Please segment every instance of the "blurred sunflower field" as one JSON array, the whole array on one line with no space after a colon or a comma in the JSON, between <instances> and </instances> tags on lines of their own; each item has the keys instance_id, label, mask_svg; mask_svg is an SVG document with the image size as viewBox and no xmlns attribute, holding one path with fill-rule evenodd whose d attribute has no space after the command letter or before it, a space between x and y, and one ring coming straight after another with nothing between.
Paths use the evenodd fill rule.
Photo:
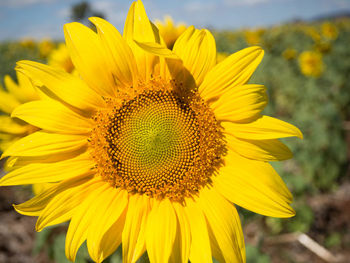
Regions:
<instances>
[{"instance_id":1,"label":"blurred sunflower field","mask_svg":"<svg viewBox=\"0 0 350 263\"><path fill-rule=\"evenodd\" d=\"M304 136L304 140L283 140L291 149L294 155L292 159L272 164L287 184L294 197L293 207L296 211L296 216L288 219L280 219L265 217L240 209L247 248L247 262L267 263L272 262L342 262L339 255L343 257L350 256L350 182L349 178L350 136L350 19L342 18L325 21L292 23L266 28L247 29L234 31L212 31L216 40L219 62L227 56L248 46L259 45L265 50L265 57L250 82L263 84L267 87L269 102L264 111L267 115L280 118L299 127ZM13 69L17 61L27 59L45 63L62 68L74 74L74 68L62 41L24 39L17 42L0 42L0 75L2 92L7 92L9 88L6 79L10 78L17 84L20 80ZM0 240L0 252L5 245L9 260L0 257L0 262L30 262L15 256L15 250L21 249L36 259L32 262L67 262L64 253L64 226L52 227L33 236L33 221L31 217L20 220L30 220L21 225L23 229L16 234L22 241L10 241L10 247ZM0 195L0 216L9 216L8 222L12 222L17 217L5 204L22 202L28 194L29 190L25 188L5 188ZM319 252L297 240L301 233L305 234L327 252L327 256L320 256ZM79 252L76 262L91 262L84 246ZM186 26L180 23L180 29L175 29L168 17L165 26L180 34ZM106 262L121 262L117 252ZM13 135L0 133L2 139ZM174 39L169 36L169 46L173 45ZM7 115L2 108L1 116ZM35 191L39 191L42 186L38 186Z\"/></svg>"}]
</instances>

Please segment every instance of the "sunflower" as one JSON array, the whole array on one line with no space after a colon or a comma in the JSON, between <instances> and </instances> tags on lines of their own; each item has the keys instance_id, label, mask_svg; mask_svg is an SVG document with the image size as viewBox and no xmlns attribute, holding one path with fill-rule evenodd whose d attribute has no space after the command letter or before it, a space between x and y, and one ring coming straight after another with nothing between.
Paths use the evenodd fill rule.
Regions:
<instances>
[{"instance_id":1,"label":"sunflower","mask_svg":"<svg viewBox=\"0 0 350 263\"><path fill-rule=\"evenodd\" d=\"M43 39L39 44L39 52L41 57L43 58L47 58L52 51L53 50L55 49L55 43L53 43L51 39Z\"/></svg>"},{"instance_id":2,"label":"sunflower","mask_svg":"<svg viewBox=\"0 0 350 263\"><path fill-rule=\"evenodd\" d=\"M322 34L326 39L335 40L338 36L338 30L336 26L332 23L328 22L324 22L321 27Z\"/></svg>"},{"instance_id":3,"label":"sunflower","mask_svg":"<svg viewBox=\"0 0 350 263\"><path fill-rule=\"evenodd\" d=\"M262 43L262 37L264 34L266 30L262 28L254 30L245 30L244 33L244 37L247 44L252 45L256 45L260 43Z\"/></svg>"},{"instance_id":4,"label":"sunflower","mask_svg":"<svg viewBox=\"0 0 350 263\"><path fill-rule=\"evenodd\" d=\"M155 23L159 31L160 36L162 37L166 44L168 48L172 48L177 38L185 31L187 27L185 23L179 23L176 25L174 24L173 19L169 16L164 16L164 21L156 20Z\"/></svg>"},{"instance_id":5,"label":"sunflower","mask_svg":"<svg viewBox=\"0 0 350 263\"><path fill-rule=\"evenodd\" d=\"M322 58L322 54L318 52L314 51L305 51L300 54L299 59L299 64L301 72L306 76L317 77L318 77L323 73L324 69L324 64Z\"/></svg>"},{"instance_id":6,"label":"sunflower","mask_svg":"<svg viewBox=\"0 0 350 263\"><path fill-rule=\"evenodd\" d=\"M16 211L25 215L38 216L36 230L70 220L66 238L66 257L73 262L79 247L86 240L90 256L96 262L101 262L122 244L123 262L135 262L146 251L151 262L212 262L212 256L221 262L245 262L245 249L240 220L234 204L264 215L278 217L290 217L295 214L290 205L293 196L268 162L291 158L291 151L277 138L295 136L302 137L301 132L291 124L259 114L267 103L266 91L263 85L246 84L263 57L263 51L258 47L250 47L234 54L217 64L215 40L209 31L189 27L177 40L172 51L167 48L157 29L148 19L142 1L132 3L126 20L123 36L108 22L100 18L89 18L97 28L97 33L78 23L66 24L64 28L66 43L74 65L80 76L74 76L56 68L30 61L18 61L17 70L26 74L51 98L27 103L16 108L13 115L43 129L13 144L2 156L12 159L16 168L0 181L0 185L12 185L54 182L52 187L24 203L15 206Z\"/></svg>"},{"instance_id":7,"label":"sunflower","mask_svg":"<svg viewBox=\"0 0 350 263\"><path fill-rule=\"evenodd\" d=\"M8 74L4 78L5 89L0 87L0 121L1 124L0 129L0 151L4 152L3 151L11 144L21 138L37 130L37 128L17 118L11 118L11 114L14 109L21 104L34 100L38 100L39 98L38 94L30 81L26 76L21 73L17 73L18 85Z\"/></svg>"},{"instance_id":8,"label":"sunflower","mask_svg":"<svg viewBox=\"0 0 350 263\"><path fill-rule=\"evenodd\" d=\"M74 66L72 62L67 48L65 44L64 43L60 43L57 48L51 51L48 57L48 65L61 68L67 72L71 74L74 70Z\"/></svg>"},{"instance_id":9,"label":"sunflower","mask_svg":"<svg viewBox=\"0 0 350 263\"><path fill-rule=\"evenodd\" d=\"M295 59L295 58L297 55L297 51L295 49L291 48L288 48L284 50L282 54L283 57L287 60L291 60Z\"/></svg>"},{"instance_id":10,"label":"sunflower","mask_svg":"<svg viewBox=\"0 0 350 263\"><path fill-rule=\"evenodd\" d=\"M6 75L4 79L6 90L0 90L0 120L1 124L0 129L0 151L3 152L12 144L19 139L39 130L40 129L18 118L11 118L12 111L18 106L25 103L39 99L41 94L36 89L28 78L21 73L17 72L18 85L10 76ZM34 194L38 194L49 186L49 183L42 183L40 184L33 184L33 190ZM11 162L6 162L4 169L9 171L13 168Z\"/></svg>"}]
</instances>

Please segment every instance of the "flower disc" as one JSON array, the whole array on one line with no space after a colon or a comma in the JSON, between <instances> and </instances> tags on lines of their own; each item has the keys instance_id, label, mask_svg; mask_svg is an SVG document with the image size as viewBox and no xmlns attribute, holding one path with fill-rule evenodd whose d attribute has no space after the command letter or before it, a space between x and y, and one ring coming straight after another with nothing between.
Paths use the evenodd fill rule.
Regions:
<instances>
[{"instance_id":1,"label":"flower disc","mask_svg":"<svg viewBox=\"0 0 350 263\"><path fill-rule=\"evenodd\" d=\"M147 90L131 99L126 101L119 107L114 106L112 110L108 113L108 117L102 117L101 113L94 119L99 123L94 130L95 134L102 131L103 139L99 135L97 146L98 152L94 156L101 165L99 167L104 178L108 180L113 186L126 188L129 192L137 192L159 197L167 197L178 200L197 191L208 182L213 169L217 162L220 145L217 123L214 116L207 106L196 96L187 101L176 95L174 91L166 90ZM103 124L99 122L104 119L108 119ZM98 145L105 145L102 151Z\"/></svg>"}]
</instances>

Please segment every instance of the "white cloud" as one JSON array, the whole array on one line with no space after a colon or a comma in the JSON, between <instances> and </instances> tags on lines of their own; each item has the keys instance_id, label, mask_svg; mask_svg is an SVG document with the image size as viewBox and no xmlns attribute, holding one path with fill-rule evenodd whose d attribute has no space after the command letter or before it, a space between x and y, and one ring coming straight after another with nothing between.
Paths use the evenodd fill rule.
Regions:
<instances>
[{"instance_id":1,"label":"white cloud","mask_svg":"<svg viewBox=\"0 0 350 263\"><path fill-rule=\"evenodd\" d=\"M116 1L107 1L109 0L102 1L97 0L93 1L90 1L91 5L93 9L100 12L106 16L106 19L120 30L123 28L124 22L126 18L129 7L129 3L122 2Z\"/></svg>"},{"instance_id":2,"label":"white cloud","mask_svg":"<svg viewBox=\"0 0 350 263\"><path fill-rule=\"evenodd\" d=\"M65 8L58 10L57 15L59 17L64 19L68 19L70 15L71 9L70 11L70 7L65 7Z\"/></svg>"},{"instance_id":3,"label":"white cloud","mask_svg":"<svg viewBox=\"0 0 350 263\"><path fill-rule=\"evenodd\" d=\"M36 4L43 4L52 3L56 1L54 0L0 0L0 6L3 6L15 8L19 8Z\"/></svg>"},{"instance_id":4,"label":"white cloud","mask_svg":"<svg viewBox=\"0 0 350 263\"><path fill-rule=\"evenodd\" d=\"M216 8L216 4L211 2L211 3L209 2L205 3L197 1L193 1L195 2L190 2L186 3L184 7L185 11L189 12L190 13L202 12L211 11Z\"/></svg>"},{"instance_id":5,"label":"white cloud","mask_svg":"<svg viewBox=\"0 0 350 263\"><path fill-rule=\"evenodd\" d=\"M62 25L57 25L43 24L39 26L38 25L32 26L30 26L26 28L22 28L21 32L22 33L18 34L18 38L29 38L39 40L45 39L47 38L55 40L63 40L64 38L62 27Z\"/></svg>"},{"instance_id":6,"label":"white cloud","mask_svg":"<svg viewBox=\"0 0 350 263\"><path fill-rule=\"evenodd\" d=\"M254 5L266 3L272 1L270 0L224 0L224 4L227 6L252 6Z\"/></svg>"}]
</instances>

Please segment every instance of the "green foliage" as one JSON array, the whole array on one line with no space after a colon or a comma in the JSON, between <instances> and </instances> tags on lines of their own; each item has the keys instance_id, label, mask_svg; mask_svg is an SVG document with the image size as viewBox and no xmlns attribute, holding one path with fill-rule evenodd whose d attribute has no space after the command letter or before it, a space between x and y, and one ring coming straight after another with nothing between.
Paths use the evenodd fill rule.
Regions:
<instances>
[{"instance_id":1,"label":"green foliage","mask_svg":"<svg viewBox=\"0 0 350 263\"><path fill-rule=\"evenodd\" d=\"M271 262L269 256L264 254L256 247L251 245L247 245L246 248L246 256L247 260L246 261L250 263L269 263Z\"/></svg>"},{"instance_id":2,"label":"green foliage","mask_svg":"<svg viewBox=\"0 0 350 263\"><path fill-rule=\"evenodd\" d=\"M283 140L292 150L294 154L293 159L280 164L273 164L291 189L294 195L303 196L305 192L316 194L321 191L329 191L335 188L340 180L345 175L346 153L345 134L342 123L350 118L350 63L348 59L341 59L350 57L350 50L347 45L350 40L350 30L348 25L350 21L344 21L342 26L335 24L339 31L339 36L335 41L325 40L320 32L321 24L300 24L279 26L264 31L260 37L260 44L265 51L265 57L250 81L252 83L264 84L267 88L270 102L264 112L268 115L280 118L293 124L300 128L304 135L304 140L289 139ZM285 59L282 54L288 48L294 49L297 55L306 50L315 50L317 46L326 44L329 50L323 51L323 59L325 70L319 78L308 77L301 74L297 57L293 59ZM245 32L216 32L217 46L220 52L230 52L241 49L247 46L244 36ZM309 31L319 36L317 41L311 37Z\"/></svg>"},{"instance_id":3,"label":"green foliage","mask_svg":"<svg viewBox=\"0 0 350 263\"><path fill-rule=\"evenodd\" d=\"M342 238L340 233L336 232L333 233L332 233L326 238L325 242L325 246L330 248L332 247L339 246L341 244Z\"/></svg>"},{"instance_id":4,"label":"green foliage","mask_svg":"<svg viewBox=\"0 0 350 263\"><path fill-rule=\"evenodd\" d=\"M6 75L10 75L14 79L16 79L16 75L14 69L17 61L21 60L25 60L27 59L36 61L43 62L40 58L38 46L34 42L32 46L26 46L18 42L4 42L0 44L0 76L1 80L0 83L3 83L3 77Z\"/></svg>"},{"instance_id":5,"label":"green foliage","mask_svg":"<svg viewBox=\"0 0 350 263\"><path fill-rule=\"evenodd\" d=\"M297 231L308 232L314 222L315 217L310 207L306 205L308 198L323 193L333 192L346 175L347 157L347 148L343 123L350 120L350 59L350 50L347 43L350 43L350 20L342 20L334 23L338 30L338 37L333 40L325 39L321 33L321 23L309 24L294 24L272 27L261 32L259 45L266 51L264 58L249 83L264 84L268 89L269 103L263 113L282 119L299 127L304 136L303 140L292 138L282 139L291 149L294 155L293 159L282 162L273 162L272 164L286 183L293 194L294 198L293 206L296 211L296 216L289 219L263 218L243 209L239 210L246 221L264 221L270 234L275 235L280 233ZM305 76L301 73L298 57L302 52L314 50L321 52L324 65L324 71L319 78ZM245 48L248 44L245 38L245 31L232 32L228 31L215 32L218 51L229 53ZM338 234L329 234L325 241L328 247L337 246L342 242ZM293 49L296 57L287 59L282 54L287 49ZM320 46L328 48L321 51ZM250 253L248 248L246 253Z\"/></svg>"}]
</instances>

